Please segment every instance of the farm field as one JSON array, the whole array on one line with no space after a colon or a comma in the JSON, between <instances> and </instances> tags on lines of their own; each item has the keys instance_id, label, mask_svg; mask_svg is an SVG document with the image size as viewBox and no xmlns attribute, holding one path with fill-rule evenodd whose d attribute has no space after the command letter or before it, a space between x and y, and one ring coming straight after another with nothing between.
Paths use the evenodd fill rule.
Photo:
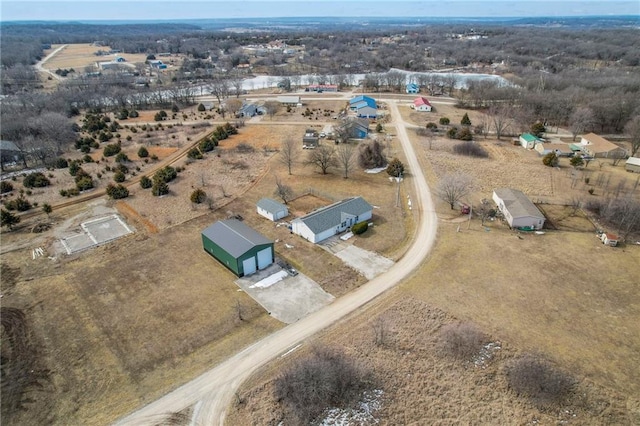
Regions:
<instances>
[{"instance_id":1,"label":"farm field","mask_svg":"<svg viewBox=\"0 0 640 426\"><path fill-rule=\"evenodd\" d=\"M109 423L187 381L256 340L282 327L233 283L234 277L201 249L200 231L216 220L240 214L247 224L275 241L276 254L319 283L327 291L337 297L363 284L366 280L325 251L302 240L256 214L255 203L262 197L274 197L276 177L294 190L290 210L297 215L348 196L361 195L374 206L373 227L354 244L397 260L402 254L416 219L403 200L411 195L411 169L402 184L391 183L385 173L371 175L357 168L345 180L337 170L325 176L303 162L307 151L301 151L290 176L276 151L284 139L299 140L308 125L300 115L281 112L271 120L267 117L247 125L202 160L182 159L174 165L184 168L170 185L171 194L157 199L133 182L130 197L117 203L106 201L136 227L137 233L102 247L70 257L32 259L29 253L34 246L45 247L50 256L56 228L81 211L78 207L54 211L50 219L52 229L42 234L29 234L31 226L45 217L27 219L16 232L3 233L2 276L3 305L13 308L12 318L25 330L28 365L38 373L27 386L40 385L29 403L11 419L11 424ZM568 161L557 170L543 167L537 154L490 138L479 142L490 154L486 160L452 155L450 139L436 138L431 145L410 130L409 134L420 153L424 169L433 186L444 174L458 169L471 173L475 182L469 203L490 197L494 186L517 186L543 205L558 230L519 238L499 222L488 222L484 228L473 218L469 230L456 211L435 199L441 222L436 250L410 280L376 303L362 315L356 315L327 331L313 342L331 342L375 367L384 383L390 383L379 417L387 424L406 423L427 416L434 421L485 423L496 418L507 424L554 420L558 413L544 413L508 393L500 373L507 359L522 351L536 350L547 354L580 379L588 402L571 405L577 424L595 424L607 417L613 425L637 418L640 377L633 368L640 344L634 325L640 321L640 297L631 266L640 263L640 247L629 245L615 249L600 245L594 234L595 225L581 213L573 215L560 205L596 186L596 197L611 193L623 179L632 179L608 163L590 165L594 173L612 175L607 187L579 182L573 185ZM210 132L218 122L201 127L206 114L185 109L182 125L163 123L164 129L141 130L155 112L145 112L122 130L123 150L143 173L149 165L137 158L138 147L145 146L162 161ZM455 319L473 321L505 348L481 371L454 365L430 352L436 329ZM267 394L277 363L262 372L240 392L253 401L233 415L239 425L269 419L274 404ZM387 348L373 345L371 322L378 316L389 318L390 342ZM387 154L405 160L394 136L396 129L388 124ZM214 200L212 206L191 204L189 193L200 187ZM95 151L96 170L112 163ZM335 108L335 102L314 101L313 108ZM62 178L65 171L53 171L56 182L72 185ZM32 194L41 203L50 201L48 193ZM453 118L459 112L444 105L442 112ZM443 392L456 402L438 405ZM332 122L321 118L309 122L319 126ZM112 180L108 172L98 188ZM400 107L404 117L412 110Z\"/></svg>"},{"instance_id":2,"label":"farm field","mask_svg":"<svg viewBox=\"0 0 640 426\"><path fill-rule=\"evenodd\" d=\"M97 46L88 44L69 44L52 58L44 64L44 68L53 71L60 69L68 69L72 68L79 73L84 72L84 68L88 66L94 66L96 62L104 62L114 60L116 56L120 56L131 64L144 63L146 59L146 54L137 54L121 53L98 56L94 54L99 51L107 52L111 49L107 46ZM62 45L52 45L50 50L44 50L45 56Z\"/></svg>"}]
</instances>

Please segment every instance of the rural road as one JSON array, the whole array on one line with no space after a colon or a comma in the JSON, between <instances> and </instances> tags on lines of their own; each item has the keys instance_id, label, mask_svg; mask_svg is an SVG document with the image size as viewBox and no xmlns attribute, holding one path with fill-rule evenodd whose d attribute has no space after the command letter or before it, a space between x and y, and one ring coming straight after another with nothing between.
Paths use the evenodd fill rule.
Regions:
<instances>
[{"instance_id":1,"label":"rural road","mask_svg":"<svg viewBox=\"0 0 640 426\"><path fill-rule=\"evenodd\" d=\"M270 361L285 354L311 336L328 327L364 305L394 286L410 275L426 258L435 242L437 227L437 219L426 180L409 139L395 101L388 101L389 110L395 120L388 125L396 125L398 138L406 154L408 175L405 181L413 184L415 191L412 202L412 208L418 212L419 220L411 246L402 258L390 269L359 288L320 310L266 337L241 351L221 364L148 405L118 421L117 425L155 425L164 421L172 414L193 406L192 425L223 425L226 414L226 410L240 386L253 372Z\"/></svg>"},{"instance_id":2,"label":"rural road","mask_svg":"<svg viewBox=\"0 0 640 426\"><path fill-rule=\"evenodd\" d=\"M59 75L43 67L44 64L53 57L59 52L67 46L66 44L57 48L44 58L40 61L35 64L34 66L37 71L42 72L48 74L54 78L58 80L63 79Z\"/></svg>"}]
</instances>

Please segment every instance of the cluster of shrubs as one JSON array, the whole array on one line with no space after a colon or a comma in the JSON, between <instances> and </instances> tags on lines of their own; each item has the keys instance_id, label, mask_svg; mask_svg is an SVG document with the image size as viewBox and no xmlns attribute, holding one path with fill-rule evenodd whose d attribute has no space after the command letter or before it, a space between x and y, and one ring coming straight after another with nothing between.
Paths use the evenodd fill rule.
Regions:
<instances>
[{"instance_id":1,"label":"cluster of shrubs","mask_svg":"<svg viewBox=\"0 0 640 426\"><path fill-rule=\"evenodd\" d=\"M483 147L478 144L471 141L468 141L457 144L453 147L453 153L460 155L465 155L473 157L482 158L487 158L489 155L487 151Z\"/></svg>"},{"instance_id":2,"label":"cluster of shrubs","mask_svg":"<svg viewBox=\"0 0 640 426\"><path fill-rule=\"evenodd\" d=\"M474 138L471 130L468 126L454 126L449 128L447 132L447 136L451 139L456 139L466 141L470 141Z\"/></svg>"},{"instance_id":3,"label":"cluster of shrubs","mask_svg":"<svg viewBox=\"0 0 640 426\"><path fill-rule=\"evenodd\" d=\"M109 184L106 189L106 192L109 197L113 199L120 199L127 198L129 195L129 190L124 186L120 184L117 185Z\"/></svg>"},{"instance_id":4,"label":"cluster of shrubs","mask_svg":"<svg viewBox=\"0 0 640 426\"><path fill-rule=\"evenodd\" d=\"M10 211L16 210L21 212L29 210L32 208L32 204L21 194L17 198L4 202L5 207Z\"/></svg>"},{"instance_id":5,"label":"cluster of shrubs","mask_svg":"<svg viewBox=\"0 0 640 426\"><path fill-rule=\"evenodd\" d=\"M75 141L75 148L79 150L84 153L89 153L93 147L95 149L99 147L99 143L91 136L87 136L85 137L81 137ZM63 167L57 167L60 168L65 168Z\"/></svg>"},{"instance_id":6,"label":"cluster of shrubs","mask_svg":"<svg viewBox=\"0 0 640 426\"><path fill-rule=\"evenodd\" d=\"M3 194L13 191L14 188L12 183L7 181L1 181L0 184L0 193Z\"/></svg>"},{"instance_id":7,"label":"cluster of shrubs","mask_svg":"<svg viewBox=\"0 0 640 426\"><path fill-rule=\"evenodd\" d=\"M24 177L23 181L23 185L28 188L45 187L50 185L50 181L43 173L39 172L31 173Z\"/></svg>"},{"instance_id":8,"label":"cluster of shrubs","mask_svg":"<svg viewBox=\"0 0 640 426\"><path fill-rule=\"evenodd\" d=\"M106 157L113 156L117 154L121 151L121 145L119 141L118 143L114 144L109 144L104 147L103 151L103 155Z\"/></svg>"},{"instance_id":9,"label":"cluster of shrubs","mask_svg":"<svg viewBox=\"0 0 640 426\"><path fill-rule=\"evenodd\" d=\"M163 110L159 111L154 115L154 121L162 121L167 119L168 117L167 112Z\"/></svg>"},{"instance_id":10,"label":"cluster of shrubs","mask_svg":"<svg viewBox=\"0 0 640 426\"><path fill-rule=\"evenodd\" d=\"M126 108L122 108L122 109L118 111L117 115L118 119L123 120L125 120L129 118L135 118L139 116L139 114L136 110L132 110L130 111Z\"/></svg>"},{"instance_id":11,"label":"cluster of shrubs","mask_svg":"<svg viewBox=\"0 0 640 426\"><path fill-rule=\"evenodd\" d=\"M531 353L526 353L511 360L506 366L505 370L507 381L511 389L518 394L528 396L539 408L562 404L572 391L576 382L572 377L559 369L542 355ZM464 322L446 324L440 329L439 334L438 349L443 355L467 362L472 362L481 352L484 346L490 342L490 337L473 324Z\"/></svg>"},{"instance_id":12,"label":"cluster of shrubs","mask_svg":"<svg viewBox=\"0 0 640 426\"><path fill-rule=\"evenodd\" d=\"M211 136L213 138L217 141L223 140L229 137L238 133L237 128L228 122L223 125L217 126L213 132Z\"/></svg>"},{"instance_id":13,"label":"cluster of shrubs","mask_svg":"<svg viewBox=\"0 0 640 426\"><path fill-rule=\"evenodd\" d=\"M153 177L151 186L153 196L159 196L164 195L169 193L168 183L176 178L178 172L176 168L170 166L166 166L155 173ZM148 179L145 175L141 180L141 186L144 188L148 188Z\"/></svg>"}]
</instances>

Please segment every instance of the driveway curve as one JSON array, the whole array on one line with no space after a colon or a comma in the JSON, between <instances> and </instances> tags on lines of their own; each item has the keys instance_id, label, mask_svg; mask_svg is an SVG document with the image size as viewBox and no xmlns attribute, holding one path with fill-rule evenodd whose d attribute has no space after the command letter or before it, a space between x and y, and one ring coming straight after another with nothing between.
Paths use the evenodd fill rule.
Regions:
<instances>
[{"instance_id":1,"label":"driveway curve","mask_svg":"<svg viewBox=\"0 0 640 426\"><path fill-rule=\"evenodd\" d=\"M416 231L409 249L399 261L390 269L354 291L338 299L330 305L266 337L243 350L207 372L117 422L118 425L154 425L173 414L193 405L192 425L220 425L224 423L227 409L240 385L256 370L281 355L310 337L348 315L399 283L413 272L427 257L435 241L437 229L437 220L428 186L412 145L408 137L405 124L402 120L395 101L387 101L394 120L391 124L396 124L398 138L406 155L409 174L405 181L414 185L413 209L417 210L419 219Z\"/></svg>"}]
</instances>

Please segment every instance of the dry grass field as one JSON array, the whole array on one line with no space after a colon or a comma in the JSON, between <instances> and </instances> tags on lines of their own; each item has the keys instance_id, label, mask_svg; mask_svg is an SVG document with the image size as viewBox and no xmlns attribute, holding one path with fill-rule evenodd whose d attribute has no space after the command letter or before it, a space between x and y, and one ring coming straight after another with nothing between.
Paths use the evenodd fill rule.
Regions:
<instances>
[{"instance_id":1,"label":"dry grass field","mask_svg":"<svg viewBox=\"0 0 640 426\"><path fill-rule=\"evenodd\" d=\"M392 256L401 254L405 233L402 209L395 207L396 189L383 174L371 175L357 170L346 180L336 171L322 177L313 167L302 165L307 152L302 150L290 177L274 151L285 137L300 138L306 125L263 125L244 126L237 135L222 142L216 152L199 161L177 163L186 167L170 185L171 194L157 199L134 184L130 198L112 204L138 229L136 233L107 245L72 256L31 259L31 248L42 247L52 256L56 228L85 209L78 207L55 211L49 220L53 229L41 234L30 234L28 230L45 216L27 219L13 232L2 233L2 307L14 309L26 336L23 347L29 347L31 369L42 374L37 383L23 382L31 400L2 419L9 424L107 424L201 373L220 360L282 326L234 285L234 276L201 249L200 231L216 220L240 213L248 224L276 241L276 253L317 281L330 293L339 296L365 282L364 278L326 252L256 214L255 202L265 196L273 196L276 175L292 188L298 197L290 205L297 215L348 196L361 195L377 207L372 231L355 244ZM150 151L168 155L199 137L187 124L169 129L151 131ZM202 187L215 198L214 210L190 204L189 195L194 187ZM123 141L123 150L138 164L135 153L144 140ZM235 148L243 142L256 148L253 152L237 153ZM238 306L242 310L243 322L238 319ZM9 394L3 390L3 399L9 402ZM123 129L122 138L132 133ZM247 163L236 169L234 163ZM285 242L296 248L287 250Z\"/></svg>"},{"instance_id":2,"label":"dry grass field","mask_svg":"<svg viewBox=\"0 0 640 426\"><path fill-rule=\"evenodd\" d=\"M374 207L373 227L354 243L396 260L403 254L415 223L414 213L395 203L412 193L410 169L400 187L385 175L354 170L347 180L336 170L325 176L303 162L308 152L301 149L290 176L276 151L285 138L299 140L308 124L294 115L281 114L244 127L203 160L177 162L185 168L169 186L172 193L159 199L133 184L130 198L114 205L137 228L136 234L75 256L31 259L30 249L41 245L51 256L56 227L83 210L82 206L54 212L49 220L55 228L42 234L29 234L29 228L45 216L25 220L16 231L2 233L2 300L4 332L20 333L25 363L33 373L23 382L31 398L2 421L11 424L106 424L184 383L257 339L282 327L234 284L234 276L201 249L200 231L216 220L240 214L247 224L275 241L276 254L319 283L337 297L364 283L365 279L331 255L256 214L254 205L261 197L274 197L276 177L291 187L296 197L289 208L296 215L346 197L362 194ZM470 202L490 197L493 186L515 186L546 204L542 205L557 230L517 236L500 222L488 222L485 229L473 218L470 228L440 200L435 202L441 220L436 249L408 281L371 305L364 313L351 316L309 343L337 345L375 371L384 394L378 415L381 424L588 424L632 424L640 422L638 354L640 350L640 295L636 280L640 246L605 247L596 240L593 223L581 213L573 215L560 204L596 185L579 182L572 189L569 164L562 163L559 171L543 167L538 155L496 140L479 141L490 153L486 160L452 155L452 140L436 139L430 149L425 141L409 130L431 185L449 171L460 170L472 175L476 182ZM527 401L509 392L502 372L506 362L521 351L540 351L579 379L579 394L564 411L541 412ZM194 128L207 114L186 110L168 129L140 130L155 114L121 122L138 129L121 129L122 147L142 175L150 165L138 160L136 152L143 144L162 161L206 134L215 126ZM475 322L503 347L483 369L444 359L432 350L438 328L456 319ZM278 410L271 393L272 379L286 359L261 371L239 393L244 402L232 414L228 424L277 424ZM601 167L594 161L588 169L611 176L608 186L596 186L595 198L612 192L620 180L634 178L607 163ZM55 190L31 195L42 204L73 180L54 170ZM375 346L371 323L380 315L388 326L388 343ZM188 194L201 186L214 200L213 208L191 205ZM100 164L86 163L93 176L109 164L98 153ZM387 153L404 159L392 136ZM112 174L105 171L98 188L112 181ZM237 152L239 144L251 145L254 151ZM438 111L454 120L456 109ZM8 345L2 345L3 357L10 355ZM303 356L309 344L292 356ZM412 113L408 107L401 107L403 115ZM329 101L323 108L336 108Z\"/></svg>"},{"instance_id":3,"label":"dry grass field","mask_svg":"<svg viewBox=\"0 0 640 426\"><path fill-rule=\"evenodd\" d=\"M572 198L609 196L622 180L627 193L637 197L638 193L631 192L635 178L607 161L593 161L573 186L568 161L562 161L559 170L543 167L537 154L507 143L489 139L478 142L490 153L486 160L455 156L450 150L455 141L437 137L430 149L426 141L410 131L414 143L418 146L425 172L434 187L440 177L452 171L462 171L474 177L475 189L466 201L476 203L491 196L491 189L502 185L522 189L541 205L553 229L542 235L514 233L501 223L488 221L483 228L475 217L470 225L442 201L435 199L440 220L438 242L432 255L412 278L375 303L374 307L339 324L311 341L293 357L304 357L313 345L337 347L374 371L380 382L382 408L374 415L380 424L640 424L640 371L637 367L640 342L637 325L640 321L640 293L637 283L640 247L632 244L617 248L604 247L595 236L596 224L582 212L563 205ZM508 361L521 352L543 353L579 381L566 407L540 411L533 403L509 390L503 372ZM440 358L434 348L436 330L454 319L474 322L503 346L491 363L481 369ZM241 404L234 404L229 424L276 424L282 417L282 408L273 398L273 380L292 359L287 356L257 374L240 391ZM390 343L382 348L374 344L374 322L379 314L387 324ZM598 186L593 196L586 191L596 185L584 183L583 177L603 172L609 177L609 186ZM459 120L463 113L445 105L438 113ZM406 120L417 120L408 107L401 110Z\"/></svg>"},{"instance_id":4,"label":"dry grass field","mask_svg":"<svg viewBox=\"0 0 640 426\"><path fill-rule=\"evenodd\" d=\"M69 44L52 58L44 64L44 68L53 71L60 69L68 69L73 68L77 72L84 72L84 68L88 66L93 66L97 62L104 62L114 60L116 56L120 56L131 64L144 63L146 59L146 54L133 54L123 53L98 56L94 54L100 50L105 52L111 49L107 46L96 46L89 44ZM51 49L44 51L45 56L62 45L52 45Z\"/></svg>"}]
</instances>

